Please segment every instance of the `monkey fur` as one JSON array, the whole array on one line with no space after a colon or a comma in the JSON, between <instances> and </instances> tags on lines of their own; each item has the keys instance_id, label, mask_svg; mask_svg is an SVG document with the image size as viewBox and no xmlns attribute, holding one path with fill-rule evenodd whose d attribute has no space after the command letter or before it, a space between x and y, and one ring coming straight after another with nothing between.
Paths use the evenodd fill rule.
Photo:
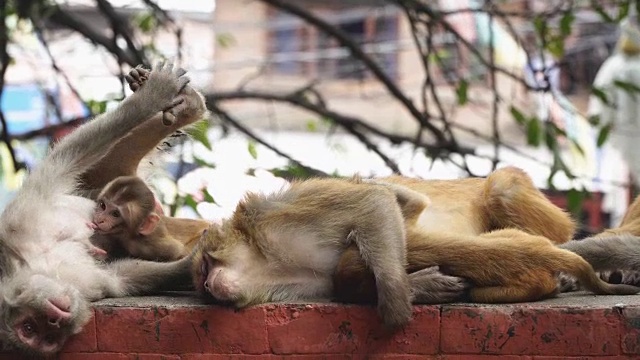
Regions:
<instances>
[{"instance_id":1,"label":"monkey fur","mask_svg":"<svg viewBox=\"0 0 640 360\"><path fill-rule=\"evenodd\" d=\"M158 261L166 261L177 260L187 255L187 249L183 243L172 237L167 228L162 214L157 214L155 196L149 187L138 176L121 176L108 183L98 196L98 206L94 215L94 225L97 232L104 235L108 241L117 241L127 255L142 259Z\"/></svg>"},{"instance_id":2,"label":"monkey fur","mask_svg":"<svg viewBox=\"0 0 640 360\"><path fill-rule=\"evenodd\" d=\"M135 171L140 159L149 151L145 144L135 145L123 150L117 143L131 131L143 142L154 134L171 133L177 127L185 125L177 115L175 125L163 126L161 119L164 113L180 114L187 105L182 94L189 80L185 71L168 63L161 63L148 73L148 78L139 90L123 101L114 109L79 127L54 146L40 164L28 175L19 191L0 216L0 249L2 270L0 268L0 339L11 347L36 355L51 355L61 349L68 337L80 331L90 317L90 301L104 298L146 293L174 287L178 283L189 282L190 256L170 264L130 259L105 264L95 261L82 243L90 236L86 224L91 222L95 204L92 200L79 196L110 181L122 172ZM103 162L105 158L122 163L111 167ZM133 157L115 156L129 153L138 151ZM147 132L137 133L139 124Z\"/></svg>"},{"instance_id":3,"label":"monkey fur","mask_svg":"<svg viewBox=\"0 0 640 360\"><path fill-rule=\"evenodd\" d=\"M327 298L332 294L332 276L342 250L353 244L372 271L376 280L378 310L385 324L391 327L407 324L412 314L407 276L404 267L406 256L404 221L394 194L385 187L358 183L347 180L326 178L292 182L287 189L270 195L248 194L238 205L231 218L223 221L221 225L213 225L206 233L196 254L193 269L194 284L199 292L212 295L215 299L241 307L269 301L288 301Z\"/></svg>"}]
</instances>

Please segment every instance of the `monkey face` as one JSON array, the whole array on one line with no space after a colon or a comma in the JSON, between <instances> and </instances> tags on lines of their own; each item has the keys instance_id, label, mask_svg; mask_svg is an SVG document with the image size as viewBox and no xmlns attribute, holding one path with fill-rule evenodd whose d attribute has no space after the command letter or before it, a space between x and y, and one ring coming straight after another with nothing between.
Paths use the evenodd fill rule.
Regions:
<instances>
[{"instance_id":1,"label":"monkey face","mask_svg":"<svg viewBox=\"0 0 640 360\"><path fill-rule=\"evenodd\" d=\"M124 225L124 216L126 216L121 208L112 202L103 199L99 199L93 218L93 222L97 232L105 234L116 232L118 230Z\"/></svg>"},{"instance_id":2,"label":"monkey face","mask_svg":"<svg viewBox=\"0 0 640 360\"><path fill-rule=\"evenodd\" d=\"M41 355L50 355L59 351L65 343L69 336L78 333L90 318L90 311L88 303L84 301L77 290L70 286L59 283L55 280L39 274L33 274L20 277L24 282L11 281L2 291L2 304L3 322L0 326L3 333L11 342L24 351Z\"/></svg>"},{"instance_id":3,"label":"monkey face","mask_svg":"<svg viewBox=\"0 0 640 360\"><path fill-rule=\"evenodd\" d=\"M242 280L246 271L244 264L255 264L256 262L250 259L250 250L241 241L231 242L215 224L203 233L199 245L201 249L194 259L193 275L194 285L199 292L211 296L218 301L237 305L245 302L246 285Z\"/></svg>"}]
</instances>

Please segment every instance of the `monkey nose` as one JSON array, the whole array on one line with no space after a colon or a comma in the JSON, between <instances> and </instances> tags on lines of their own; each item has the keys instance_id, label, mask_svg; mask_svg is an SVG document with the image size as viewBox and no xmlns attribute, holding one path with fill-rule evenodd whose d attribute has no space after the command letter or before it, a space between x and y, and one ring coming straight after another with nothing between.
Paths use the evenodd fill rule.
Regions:
<instances>
[{"instance_id":1,"label":"monkey nose","mask_svg":"<svg viewBox=\"0 0 640 360\"><path fill-rule=\"evenodd\" d=\"M209 288L208 281L205 280L204 283L204 287L208 292L209 290Z\"/></svg>"}]
</instances>

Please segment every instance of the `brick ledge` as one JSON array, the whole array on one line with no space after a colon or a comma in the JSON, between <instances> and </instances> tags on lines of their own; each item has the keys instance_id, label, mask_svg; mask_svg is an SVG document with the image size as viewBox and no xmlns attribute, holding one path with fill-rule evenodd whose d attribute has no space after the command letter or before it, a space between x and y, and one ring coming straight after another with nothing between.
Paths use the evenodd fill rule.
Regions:
<instances>
[{"instance_id":1,"label":"brick ledge","mask_svg":"<svg viewBox=\"0 0 640 360\"><path fill-rule=\"evenodd\" d=\"M640 296L595 296L584 293L564 294L557 298L533 303L502 305L472 304L423 305L415 306L413 321L406 328L391 334L382 328L374 307L331 303L297 304L267 304L238 311L224 307L206 304L191 293L171 293L170 296L137 297L103 300L95 303L93 318L82 333L71 339L59 359L181 359L185 360L208 359L276 359L290 354L300 359L349 359L353 358L416 359L519 359L608 358L615 359L640 358ZM7 359L17 359L14 354L5 354Z\"/></svg>"}]
</instances>

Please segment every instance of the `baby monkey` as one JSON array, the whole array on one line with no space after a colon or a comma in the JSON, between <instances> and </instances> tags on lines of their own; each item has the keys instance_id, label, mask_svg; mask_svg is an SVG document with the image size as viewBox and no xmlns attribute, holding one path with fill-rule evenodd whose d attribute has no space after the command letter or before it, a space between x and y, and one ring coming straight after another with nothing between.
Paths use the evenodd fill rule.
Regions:
<instances>
[{"instance_id":1,"label":"baby monkey","mask_svg":"<svg viewBox=\"0 0 640 360\"><path fill-rule=\"evenodd\" d=\"M161 208L156 201L155 196L143 180L136 176L120 176L108 183L97 197L97 206L93 219L93 226L98 234L106 235L109 239L118 241L121 247L131 256L147 260L167 261L176 260L186 255L187 251L182 243L170 236L164 221Z\"/></svg>"}]
</instances>

